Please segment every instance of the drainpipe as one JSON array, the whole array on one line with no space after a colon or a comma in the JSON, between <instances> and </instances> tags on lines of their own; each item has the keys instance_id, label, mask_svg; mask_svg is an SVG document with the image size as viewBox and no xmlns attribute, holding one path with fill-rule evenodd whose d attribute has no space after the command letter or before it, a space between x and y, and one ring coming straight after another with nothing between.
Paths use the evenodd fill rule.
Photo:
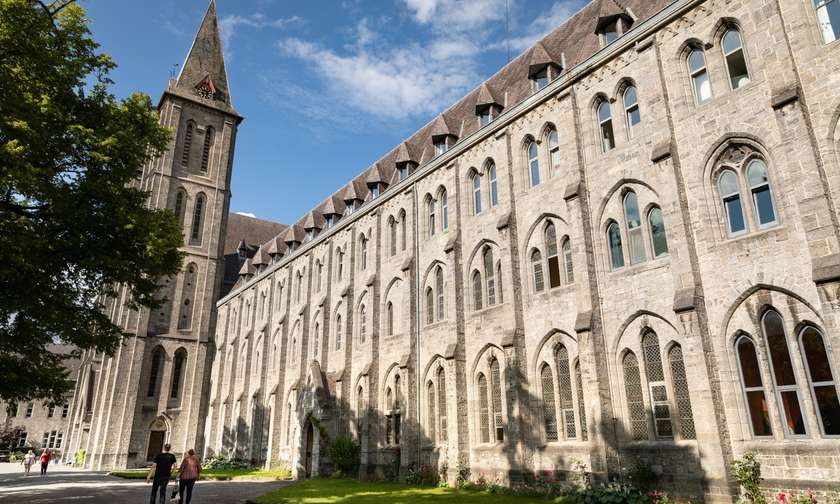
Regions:
<instances>
[{"instance_id":1,"label":"drainpipe","mask_svg":"<svg viewBox=\"0 0 840 504\"><path fill-rule=\"evenodd\" d=\"M412 183L412 192L414 197L412 202L413 230L414 241L413 246L414 257L415 283L416 292L415 301L415 319L416 347L415 372L416 406L417 430L416 434L417 456L416 459L419 467L422 452L420 432L420 411L421 377L419 376L420 338L420 295L419 248L419 243L418 206L417 182Z\"/></svg>"}]
</instances>

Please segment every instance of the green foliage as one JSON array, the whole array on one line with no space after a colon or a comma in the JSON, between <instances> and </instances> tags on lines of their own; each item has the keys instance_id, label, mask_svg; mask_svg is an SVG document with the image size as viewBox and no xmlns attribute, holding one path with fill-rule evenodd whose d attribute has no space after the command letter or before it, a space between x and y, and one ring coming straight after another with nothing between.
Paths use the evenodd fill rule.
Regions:
<instances>
[{"instance_id":1,"label":"green foliage","mask_svg":"<svg viewBox=\"0 0 840 504\"><path fill-rule=\"evenodd\" d=\"M27 430L21 426L16 426L12 427L8 426L0 426L0 449L6 450L10 450L18 447L19 441L21 437Z\"/></svg>"},{"instance_id":2,"label":"green foliage","mask_svg":"<svg viewBox=\"0 0 840 504\"><path fill-rule=\"evenodd\" d=\"M746 501L754 504L759 503L765 503L766 500L761 490L760 485L762 480L761 473L761 465L753 453L745 453L741 458L733 461L732 466L732 472L734 477L741 487Z\"/></svg>"},{"instance_id":3,"label":"green foliage","mask_svg":"<svg viewBox=\"0 0 840 504\"><path fill-rule=\"evenodd\" d=\"M221 455L217 455L212 457L207 458L202 465L202 469L209 470L223 470L246 469L250 468L250 464L244 460L236 459L229 459Z\"/></svg>"},{"instance_id":4,"label":"green foliage","mask_svg":"<svg viewBox=\"0 0 840 504\"><path fill-rule=\"evenodd\" d=\"M585 487L591 485L590 477L585 463L578 459L575 458L571 459L572 469L570 477L573 484L579 487Z\"/></svg>"},{"instance_id":5,"label":"green foliage","mask_svg":"<svg viewBox=\"0 0 840 504\"><path fill-rule=\"evenodd\" d=\"M21 451L14 451L10 453L10 462L15 463L22 462L24 458L25 454L25 452Z\"/></svg>"},{"instance_id":6,"label":"green foliage","mask_svg":"<svg viewBox=\"0 0 840 504\"><path fill-rule=\"evenodd\" d=\"M360 447L352 438L345 436L334 439L330 448L330 457L335 466L346 474L350 474L354 473L359 463Z\"/></svg>"},{"instance_id":7,"label":"green foliage","mask_svg":"<svg viewBox=\"0 0 840 504\"><path fill-rule=\"evenodd\" d=\"M565 495L565 502L569 504L649 504L653 502L650 496L640 490L634 488L629 485L613 483L608 485L598 485L572 489Z\"/></svg>"},{"instance_id":8,"label":"green foliage","mask_svg":"<svg viewBox=\"0 0 840 504\"><path fill-rule=\"evenodd\" d=\"M109 56L98 53L98 44L92 39L83 9L73 2L38 2L31 0L1 0L0 5L0 210L0 336L0 369L4 369L0 390L0 400L11 402L40 398L60 403L72 385L61 363L67 357L47 350L55 342L111 353L118 347L122 331L99 310L102 295L114 295L118 285L129 289L129 307L155 307L162 301L156 298L160 278L178 273L182 259L180 226L171 210L145 208L147 193L136 187L145 163L168 145L170 133L158 124L157 114L148 95L136 94L119 101L109 91L109 72L116 66Z\"/></svg>"},{"instance_id":9,"label":"green foliage","mask_svg":"<svg viewBox=\"0 0 840 504\"><path fill-rule=\"evenodd\" d=\"M470 480L470 469L468 465L463 464L459 461L457 465L456 487L460 488L466 485Z\"/></svg>"}]
</instances>

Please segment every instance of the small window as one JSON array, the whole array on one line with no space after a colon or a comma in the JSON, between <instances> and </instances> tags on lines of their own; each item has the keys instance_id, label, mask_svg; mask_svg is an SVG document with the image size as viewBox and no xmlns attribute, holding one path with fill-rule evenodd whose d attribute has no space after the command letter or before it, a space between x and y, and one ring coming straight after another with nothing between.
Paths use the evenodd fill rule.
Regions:
<instances>
[{"instance_id":1,"label":"small window","mask_svg":"<svg viewBox=\"0 0 840 504\"><path fill-rule=\"evenodd\" d=\"M605 46L610 44L619 38L618 19L604 26L603 31L603 40Z\"/></svg>"},{"instance_id":2,"label":"small window","mask_svg":"<svg viewBox=\"0 0 840 504\"><path fill-rule=\"evenodd\" d=\"M482 292L483 288L481 276L480 272L475 270L472 275L473 302L474 309L478 310L482 309Z\"/></svg>"},{"instance_id":3,"label":"small window","mask_svg":"<svg viewBox=\"0 0 840 504\"><path fill-rule=\"evenodd\" d=\"M749 83L750 79L745 56L739 31L735 29L728 29L722 38L722 48L726 62L730 85L733 90L737 89Z\"/></svg>"},{"instance_id":4,"label":"small window","mask_svg":"<svg viewBox=\"0 0 840 504\"><path fill-rule=\"evenodd\" d=\"M607 239L610 253L611 267L614 270L624 267L624 260L622 246L621 236L619 227L617 223L613 222L608 226L607 233Z\"/></svg>"},{"instance_id":5,"label":"small window","mask_svg":"<svg viewBox=\"0 0 840 504\"><path fill-rule=\"evenodd\" d=\"M436 211L436 204L435 200L430 197L426 200L427 210L427 220L428 224L427 231L430 237L435 235Z\"/></svg>"},{"instance_id":6,"label":"small window","mask_svg":"<svg viewBox=\"0 0 840 504\"><path fill-rule=\"evenodd\" d=\"M528 161L531 184L532 187L536 186L540 184L540 174L537 143L533 141L529 143L527 151L528 153Z\"/></svg>"},{"instance_id":7,"label":"small window","mask_svg":"<svg viewBox=\"0 0 840 504\"><path fill-rule=\"evenodd\" d=\"M653 257L660 257L666 255L668 252L668 247L667 240L662 212L658 207L653 207L648 214L648 221L650 229L650 233L653 252Z\"/></svg>"},{"instance_id":8,"label":"small window","mask_svg":"<svg viewBox=\"0 0 840 504\"><path fill-rule=\"evenodd\" d=\"M553 126L548 132L547 138L550 164L550 171L549 176L553 176L558 173L560 166L560 154L559 139L557 131Z\"/></svg>"},{"instance_id":9,"label":"small window","mask_svg":"<svg viewBox=\"0 0 840 504\"><path fill-rule=\"evenodd\" d=\"M767 166L762 160L756 159L749 163L747 170L747 178L758 225L763 228L772 225L776 223L776 218L772 195L770 188Z\"/></svg>"},{"instance_id":10,"label":"small window","mask_svg":"<svg viewBox=\"0 0 840 504\"><path fill-rule=\"evenodd\" d=\"M534 89L535 92L540 90L544 88L548 85L549 81L549 71L548 66L533 75L532 78Z\"/></svg>"},{"instance_id":11,"label":"small window","mask_svg":"<svg viewBox=\"0 0 840 504\"><path fill-rule=\"evenodd\" d=\"M535 292L540 292L544 290L544 281L542 260L540 250L534 249L531 254L531 260L533 275L533 283Z\"/></svg>"},{"instance_id":12,"label":"small window","mask_svg":"<svg viewBox=\"0 0 840 504\"><path fill-rule=\"evenodd\" d=\"M481 186L481 177L477 172L473 176L473 191L474 213L477 215L481 213L482 209Z\"/></svg>"},{"instance_id":13,"label":"small window","mask_svg":"<svg viewBox=\"0 0 840 504\"><path fill-rule=\"evenodd\" d=\"M571 241L568 237L565 237L562 244L562 250L564 262L565 269L566 283L569 284L574 282L573 254L572 252Z\"/></svg>"},{"instance_id":14,"label":"small window","mask_svg":"<svg viewBox=\"0 0 840 504\"><path fill-rule=\"evenodd\" d=\"M434 323L434 315L435 299L433 290L431 287L427 287L426 292L426 323L430 324Z\"/></svg>"},{"instance_id":15,"label":"small window","mask_svg":"<svg viewBox=\"0 0 840 504\"><path fill-rule=\"evenodd\" d=\"M435 286L437 297L437 320L440 321L444 319L444 310L445 306L444 301L444 286L443 273L442 268L438 267L436 271L435 278Z\"/></svg>"},{"instance_id":16,"label":"small window","mask_svg":"<svg viewBox=\"0 0 840 504\"><path fill-rule=\"evenodd\" d=\"M447 141L445 136L434 142L434 148L437 155L441 155L445 153L448 149Z\"/></svg>"},{"instance_id":17,"label":"small window","mask_svg":"<svg viewBox=\"0 0 840 504\"><path fill-rule=\"evenodd\" d=\"M623 98L626 117L628 130L628 134L629 138L633 138L635 135L637 127L641 121L636 89L634 86L628 86L624 93Z\"/></svg>"},{"instance_id":18,"label":"small window","mask_svg":"<svg viewBox=\"0 0 840 504\"><path fill-rule=\"evenodd\" d=\"M740 185L737 174L731 170L724 170L720 175L718 181L718 185L720 196L725 213L727 222L727 230L730 235L736 235L746 231L746 225L741 200L740 189Z\"/></svg>"},{"instance_id":19,"label":"small window","mask_svg":"<svg viewBox=\"0 0 840 504\"><path fill-rule=\"evenodd\" d=\"M824 342L822 334L816 329L809 326L802 330L800 337L801 350L805 357L808 378L820 420L820 424L823 434L827 436L840 436L840 401L838 397L836 382L833 371Z\"/></svg>"},{"instance_id":20,"label":"small window","mask_svg":"<svg viewBox=\"0 0 840 504\"><path fill-rule=\"evenodd\" d=\"M489 177L490 193L490 207L497 207L499 203L498 196L498 192L496 170L495 164L491 163L487 168Z\"/></svg>"},{"instance_id":21,"label":"small window","mask_svg":"<svg viewBox=\"0 0 840 504\"><path fill-rule=\"evenodd\" d=\"M688 62L689 74L691 78L693 90L697 104L703 104L712 98L711 84L706 66L705 55L702 49L693 49L688 56Z\"/></svg>"},{"instance_id":22,"label":"small window","mask_svg":"<svg viewBox=\"0 0 840 504\"><path fill-rule=\"evenodd\" d=\"M612 124L610 107L608 101L602 101L599 105L597 110L598 114L598 118L602 147L602 151L606 153L615 147L614 133Z\"/></svg>"},{"instance_id":23,"label":"small window","mask_svg":"<svg viewBox=\"0 0 840 504\"><path fill-rule=\"evenodd\" d=\"M646 257L645 246L637 197L635 192L629 191L624 198L624 209L629 245L630 260L631 264L637 264L645 261Z\"/></svg>"},{"instance_id":24,"label":"small window","mask_svg":"<svg viewBox=\"0 0 840 504\"><path fill-rule=\"evenodd\" d=\"M840 38L840 0L814 0L819 27L824 39L825 43L830 43Z\"/></svg>"},{"instance_id":25,"label":"small window","mask_svg":"<svg viewBox=\"0 0 840 504\"><path fill-rule=\"evenodd\" d=\"M557 245L556 232L553 223L550 222L546 225L544 234L546 255L547 255L549 286L551 288L559 287L561 284L561 277L560 262Z\"/></svg>"},{"instance_id":26,"label":"small window","mask_svg":"<svg viewBox=\"0 0 840 504\"><path fill-rule=\"evenodd\" d=\"M738 339L736 346L747 408L748 408L753 435L757 437L772 436L769 411L754 342L749 337L743 336Z\"/></svg>"},{"instance_id":27,"label":"small window","mask_svg":"<svg viewBox=\"0 0 840 504\"><path fill-rule=\"evenodd\" d=\"M447 193L445 189L439 195L441 219L441 230L448 230L448 202Z\"/></svg>"}]
</instances>

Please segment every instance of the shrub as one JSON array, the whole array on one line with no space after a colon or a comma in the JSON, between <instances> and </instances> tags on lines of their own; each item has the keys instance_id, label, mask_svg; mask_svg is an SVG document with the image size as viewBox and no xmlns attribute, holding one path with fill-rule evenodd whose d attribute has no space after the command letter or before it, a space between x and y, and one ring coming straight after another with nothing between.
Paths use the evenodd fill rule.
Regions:
<instances>
[{"instance_id":1,"label":"shrub","mask_svg":"<svg viewBox=\"0 0 840 504\"><path fill-rule=\"evenodd\" d=\"M460 462L458 462L457 466L456 487L460 488L470 481L470 470L469 466L464 465Z\"/></svg>"},{"instance_id":2,"label":"shrub","mask_svg":"<svg viewBox=\"0 0 840 504\"><path fill-rule=\"evenodd\" d=\"M607 504L647 504L652 502L652 498L645 493L626 484L613 483L605 486L589 486L581 488L573 488L565 496L565 501L569 504L588 504L592 503Z\"/></svg>"},{"instance_id":3,"label":"shrub","mask_svg":"<svg viewBox=\"0 0 840 504\"><path fill-rule=\"evenodd\" d=\"M414 466L412 466L407 469L406 476L405 480L407 484L415 486L419 486L422 481L419 470Z\"/></svg>"},{"instance_id":4,"label":"shrub","mask_svg":"<svg viewBox=\"0 0 840 504\"><path fill-rule=\"evenodd\" d=\"M745 498L748 502L755 503L765 503L766 500L760 488L761 476L761 465L753 453L745 453L741 458L733 461L732 466L733 475L741 487Z\"/></svg>"},{"instance_id":5,"label":"shrub","mask_svg":"<svg viewBox=\"0 0 840 504\"><path fill-rule=\"evenodd\" d=\"M250 464L246 461L239 459L229 459L221 455L216 455L205 460L202 466L203 469L228 470L245 469L250 468Z\"/></svg>"},{"instance_id":6,"label":"shrub","mask_svg":"<svg viewBox=\"0 0 840 504\"><path fill-rule=\"evenodd\" d=\"M360 447L353 439L345 436L336 438L332 443L330 450L330 456L336 467L346 474L352 473L359 463Z\"/></svg>"}]
</instances>

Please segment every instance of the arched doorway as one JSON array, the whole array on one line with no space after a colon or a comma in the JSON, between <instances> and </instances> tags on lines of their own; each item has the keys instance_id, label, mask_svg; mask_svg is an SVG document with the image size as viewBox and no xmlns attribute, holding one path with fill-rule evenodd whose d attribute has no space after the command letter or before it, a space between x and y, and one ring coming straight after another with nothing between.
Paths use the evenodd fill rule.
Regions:
<instances>
[{"instance_id":1,"label":"arched doorway","mask_svg":"<svg viewBox=\"0 0 840 504\"><path fill-rule=\"evenodd\" d=\"M146 461L152 461L162 452L166 437L167 427L167 423L163 418L159 417L151 424L148 440Z\"/></svg>"},{"instance_id":2,"label":"arched doorway","mask_svg":"<svg viewBox=\"0 0 840 504\"><path fill-rule=\"evenodd\" d=\"M313 425L311 421L307 421L306 440L305 465L305 469L306 477L308 478L312 477L313 438L314 438Z\"/></svg>"}]
</instances>

